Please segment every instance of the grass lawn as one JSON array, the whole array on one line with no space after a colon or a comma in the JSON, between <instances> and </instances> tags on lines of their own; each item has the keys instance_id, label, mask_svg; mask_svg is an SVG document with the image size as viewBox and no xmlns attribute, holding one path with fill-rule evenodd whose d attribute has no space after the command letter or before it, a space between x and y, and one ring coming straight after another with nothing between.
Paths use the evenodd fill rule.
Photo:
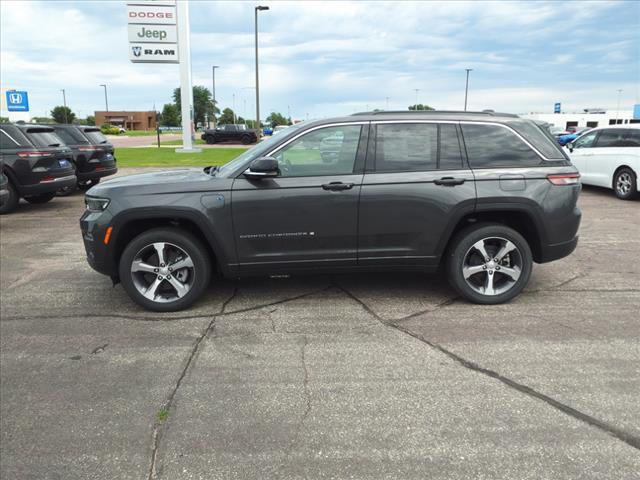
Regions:
<instances>
[{"instance_id":1,"label":"grass lawn","mask_svg":"<svg viewBox=\"0 0 640 480\"><path fill-rule=\"evenodd\" d=\"M116 148L115 153L119 167L180 167L222 165L228 162L237 156L243 153L246 149L238 148L228 148L204 149L199 153L176 153L174 149L166 148L148 147L150 148Z\"/></svg>"},{"instance_id":2,"label":"grass lawn","mask_svg":"<svg viewBox=\"0 0 640 480\"><path fill-rule=\"evenodd\" d=\"M162 138L161 140L161 145L182 145L182 139L176 140L172 140L162 141ZM206 144L205 140L200 139L196 139L194 143L197 145Z\"/></svg>"},{"instance_id":3,"label":"grass lawn","mask_svg":"<svg viewBox=\"0 0 640 480\"><path fill-rule=\"evenodd\" d=\"M155 137L157 135L155 130L142 131L136 130L128 130L122 135L130 137L147 136L153 136ZM170 134L181 134L181 131L168 131L166 132L161 132L161 138L164 133Z\"/></svg>"}]
</instances>

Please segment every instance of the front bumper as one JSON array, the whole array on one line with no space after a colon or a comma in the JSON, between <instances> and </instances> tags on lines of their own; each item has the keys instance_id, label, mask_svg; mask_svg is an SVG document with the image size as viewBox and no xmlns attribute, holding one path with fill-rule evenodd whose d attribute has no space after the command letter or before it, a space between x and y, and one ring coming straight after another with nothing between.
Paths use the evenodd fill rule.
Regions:
<instances>
[{"instance_id":1,"label":"front bumper","mask_svg":"<svg viewBox=\"0 0 640 480\"><path fill-rule=\"evenodd\" d=\"M104 241L107 229L110 225L111 220L111 216L107 209L105 212L91 212L87 210L84 212L80 220L80 227L86 254L87 261L93 269L102 274L107 275L113 278L117 276L117 267L113 259L112 252L114 248L113 243L105 244Z\"/></svg>"}]
</instances>

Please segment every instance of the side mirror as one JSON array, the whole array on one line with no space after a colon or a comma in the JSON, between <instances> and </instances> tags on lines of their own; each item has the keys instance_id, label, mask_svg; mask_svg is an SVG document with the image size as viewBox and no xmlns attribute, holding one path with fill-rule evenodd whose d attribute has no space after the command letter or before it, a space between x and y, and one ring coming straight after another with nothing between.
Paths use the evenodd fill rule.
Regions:
<instances>
[{"instance_id":1,"label":"side mirror","mask_svg":"<svg viewBox=\"0 0 640 480\"><path fill-rule=\"evenodd\" d=\"M566 144L566 146L569 150L570 152L574 152L573 151L575 147L574 148L574 143L572 142L570 142Z\"/></svg>"},{"instance_id":2,"label":"side mirror","mask_svg":"<svg viewBox=\"0 0 640 480\"><path fill-rule=\"evenodd\" d=\"M280 173L277 159L270 157L260 157L251 162L249 167L243 174L246 178L255 180L272 177L277 177Z\"/></svg>"}]
</instances>

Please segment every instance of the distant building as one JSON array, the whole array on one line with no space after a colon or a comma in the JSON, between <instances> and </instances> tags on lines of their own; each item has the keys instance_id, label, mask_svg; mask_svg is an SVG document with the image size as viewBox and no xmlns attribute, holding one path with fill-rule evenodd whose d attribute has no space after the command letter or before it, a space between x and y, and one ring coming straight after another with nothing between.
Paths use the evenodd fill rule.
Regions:
<instances>
[{"instance_id":1,"label":"distant building","mask_svg":"<svg viewBox=\"0 0 640 480\"><path fill-rule=\"evenodd\" d=\"M124 128L127 130L156 130L156 112L152 111L95 111L95 124L99 126L105 124L110 124Z\"/></svg>"},{"instance_id":2,"label":"distant building","mask_svg":"<svg viewBox=\"0 0 640 480\"><path fill-rule=\"evenodd\" d=\"M632 110L609 110L592 108L590 109L585 109L581 112L565 113L537 113L521 114L520 117L544 121L561 128L566 129L569 127L588 127L592 128L617 124L621 124L640 123L640 109L636 108Z\"/></svg>"}]
</instances>

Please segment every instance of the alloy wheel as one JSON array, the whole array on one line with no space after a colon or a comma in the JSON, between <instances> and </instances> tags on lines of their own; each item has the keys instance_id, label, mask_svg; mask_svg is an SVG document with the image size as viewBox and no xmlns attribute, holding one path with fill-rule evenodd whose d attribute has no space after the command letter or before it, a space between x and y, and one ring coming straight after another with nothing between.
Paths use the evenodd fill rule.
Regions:
<instances>
[{"instance_id":1,"label":"alloy wheel","mask_svg":"<svg viewBox=\"0 0 640 480\"><path fill-rule=\"evenodd\" d=\"M630 191L632 187L632 181L631 174L627 172L623 172L617 177L616 184L616 189L618 193L622 196L626 196Z\"/></svg>"},{"instance_id":2,"label":"alloy wheel","mask_svg":"<svg viewBox=\"0 0 640 480\"><path fill-rule=\"evenodd\" d=\"M195 275L194 263L191 257L181 248L176 245L165 242L155 242L140 249L132 261L130 270L133 284L140 294L149 300L161 303L172 302L185 296L194 285Z\"/></svg>"},{"instance_id":3,"label":"alloy wheel","mask_svg":"<svg viewBox=\"0 0 640 480\"><path fill-rule=\"evenodd\" d=\"M465 255L462 266L463 277L468 286L478 293L489 296L501 295L513 288L522 274L523 266L523 256L515 244L509 240L499 237L488 237L478 241L471 246Z\"/></svg>"}]
</instances>

